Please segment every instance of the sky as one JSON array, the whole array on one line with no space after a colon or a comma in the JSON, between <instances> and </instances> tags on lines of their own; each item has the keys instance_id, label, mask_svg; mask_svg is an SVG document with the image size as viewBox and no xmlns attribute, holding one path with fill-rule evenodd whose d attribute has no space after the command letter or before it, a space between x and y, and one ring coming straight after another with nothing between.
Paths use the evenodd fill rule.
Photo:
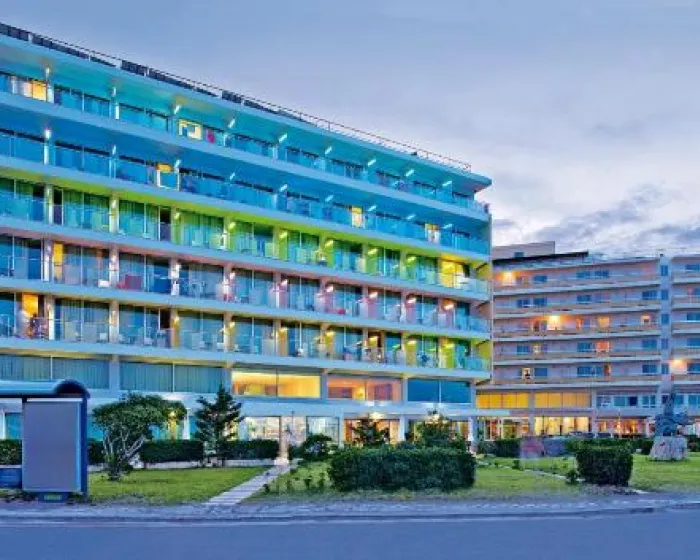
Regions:
<instances>
[{"instance_id":1,"label":"sky","mask_svg":"<svg viewBox=\"0 0 700 560\"><path fill-rule=\"evenodd\" d=\"M0 21L347 124L470 162L476 172L492 177L494 185L479 197L492 205L495 244L556 240L560 250L588 249L610 253L700 250L700 0L118 0L0 0Z\"/></svg>"}]
</instances>

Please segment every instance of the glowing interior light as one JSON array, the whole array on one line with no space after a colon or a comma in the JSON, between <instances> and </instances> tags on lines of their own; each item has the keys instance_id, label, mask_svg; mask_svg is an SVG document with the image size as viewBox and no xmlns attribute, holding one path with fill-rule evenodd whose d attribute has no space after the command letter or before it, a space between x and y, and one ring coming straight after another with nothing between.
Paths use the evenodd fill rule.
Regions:
<instances>
[{"instance_id":1,"label":"glowing interior light","mask_svg":"<svg viewBox=\"0 0 700 560\"><path fill-rule=\"evenodd\" d=\"M334 195L329 195L325 198L325 202L328 203L332 201L334 197Z\"/></svg>"},{"instance_id":2,"label":"glowing interior light","mask_svg":"<svg viewBox=\"0 0 700 560\"><path fill-rule=\"evenodd\" d=\"M369 207L367 211L370 212L374 212L377 208L377 206L375 205L373 205Z\"/></svg>"},{"instance_id":3,"label":"glowing interior light","mask_svg":"<svg viewBox=\"0 0 700 560\"><path fill-rule=\"evenodd\" d=\"M288 236L288 232L286 231L284 231L280 233L280 239L286 239Z\"/></svg>"},{"instance_id":4,"label":"glowing interior light","mask_svg":"<svg viewBox=\"0 0 700 560\"><path fill-rule=\"evenodd\" d=\"M288 135L287 133L283 133L279 138L278 141L279 143L283 143L288 137Z\"/></svg>"},{"instance_id":5,"label":"glowing interior light","mask_svg":"<svg viewBox=\"0 0 700 560\"><path fill-rule=\"evenodd\" d=\"M408 221L410 221L414 219L415 218L415 214L413 212L406 217L407 222Z\"/></svg>"},{"instance_id":6,"label":"glowing interior light","mask_svg":"<svg viewBox=\"0 0 700 560\"><path fill-rule=\"evenodd\" d=\"M324 153L326 156L330 154L333 150L333 148L332 146L328 146L325 150Z\"/></svg>"},{"instance_id":7,"label":"glowing interior light","mask_svg":"<svg viewBox=\"0 0 700 560\"><path fill-rule=\"evenodd\" d=\"M452 185L453 183L453 181L452 180L448 180L442 183L443 188L444 187L448 187Z\"/></svg>"},{"instance_id":8,"label":"glowing interior light","mask_svg":"<svg viewBox=\"0 0 700 560\"><path fill-rule=\"evenodd\" d=\"M411 169L407 171L405 175L406 178L411 177L415 172L415 170L413 169Z\"/></svg>"},{"instance_id":9,"label":"glowing interior light","mask_svg":"<svg viewBox=\"0 0 700 560\"><path fill-rule=\"evenodd\" d=\"M369 256L373 256L377 254L378 253L378 249L377 248L373 248L369 250L368 253Z\"/></svg>"},{"instance_id":10,"label":"glowing interior light","mask_svg":"<svg viewBox=\"0 0 700 560\"><path fill-rule=\"evenodd\" d=\"M233 128L235 126L236 122L236 118L234 117L232 117L227 125L229 129Z\"/></svg>"},{"instance_id":11,"label":"glowing interior light","mask_svg":"<svg viewBox=\"0 0 700 560\"><path fill-rule=\"evenodd\" d=\"M281 193L285 192L288 188L288 186L286 183L279 188L279 192Z\"/></svg>"},{"instance_id":12,"label":"glowing interior light","mask_svg":"<svg viewBox=\"0 0 700 560\"><path fill-rule=\"evenodd\" d=\"M368 167L370 167L376 164L376 158L372 158L372 159L368 161L367 166Z\"/></svg>"},{"instance_id":13,"label":"glowing interior light","mask_svg":"<svg viewBox=\"0 0 700 560\"><path fill-rule=\"evenodd\" d=\"M181 108L181 106L182 105L178 104L176 105L175 106L173 112L174 115L176 115L180 112Z\"/></svg>"}]
</instances>

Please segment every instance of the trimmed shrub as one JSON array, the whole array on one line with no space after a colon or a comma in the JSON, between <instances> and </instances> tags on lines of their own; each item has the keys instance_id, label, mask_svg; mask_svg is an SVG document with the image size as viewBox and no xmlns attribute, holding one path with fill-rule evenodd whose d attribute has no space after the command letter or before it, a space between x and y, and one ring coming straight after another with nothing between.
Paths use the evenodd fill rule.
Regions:
<instances>
[{"instance_id":1,"label":"trimmed shrub","mask_svg":"<svg viewBox=\"0 0 700 560\"><path fill-rule=\"evenodd\" d=\"M144 464L148 464L180 462L202 461L204 457L204 447L203 442L196 440L156 440L144 443L140 451L140 458Z\"/></svg>"},{"instance_id":2,"label":"trimmed shrub","mask_svg":"<svg viewBox=\"0 0 700 560\"><path fill-rule=\"evenodd\" d=\"M22 462L22 444L21 440L0 440L0 465L20 465Z\"/></svg>"},{"instance_id":3,"label":"trimmed shrub","mask_svg":"<svg viewBox=\"0 0 700 560\"><path fill-rule=\"evenodd\" d=\"M258 439L252 440L234 440L225 443L223 453L225 459L234 460L274 459L279 456L279 442L275 440Z\"/></svg>"},{"instance_id":4,"label":"trimmed shrub","mask_svg":"<svg viewBox=\"0 0 700 560\"><path fill-rule=\"evenodd\" d=\"M596 447L613 448L628 449L631 453L636 449L632 439L612 439L571 439L566 441L567 448L569 452L575 454L577 450L583 447L596 446Z\"/></svg>"},{"instance_id":5,"label":"trimmed shrub","mask_svg":"<svg viewBox=\"0 0 700 560\"><path fill-rule=\"evenodd\" d=\"M633 452L639 451L642 455L649 455L653 446L653 438L640 437L630 440Z\"/></svg>"},{"instance_id":6,"label":"trimmed shrub","mask_svg":"<svg viewBox=\"0 0 700 560\"><path fill-rule=\"evenodd\" d=\"M469 452L446 448L426 448L414 449L387 447L374 449L362 448L350 448L340 451L331 457L329 474L334 487L343 492L357 490L377 489L391 491L402 489L415 490L422 490L434 488L445 490L472 487L475 477L475 459Z\"/></svg>"},{"instance_id":7,"label":"trimmed shrub","mask_svg":"<svg viewBox=\"0 0 700 560\"><path fill-rule=\"evenodd\" d=\"M481 440L477 442L477 453L483 455L495 455L495 446L493 440Z\"/></svg>"},{"instance_id":8,"label":"trimmed shrub","mask_svg":"<svg viewBox=\"0 0 700 560\"><path fill-rule=\"evenodd\" d=\"M299 447L298 452L298 456L308 461L322 461L328 458L331 452L334 450L335 446L332 438L324 434L312 434L307 437ZM291 453L289 457L294 458Z\"/></svg>"},{"instance_id":9,"label":"trimmed shrub","mask_svg":"<svg viewBox=\"0 0 700 560\"><path fill-rule=\"evenodd\" d=\"M496 457L505 458L518 458L520 455L520 439L516 438L510 438L506 439L498 439L493 441L493 453Z\"/></svg>"},{"instance_id":10,"label":"trimmed shrub","mask_svg":"<svg viewBox=\"0 0 700 560\"><path fill-rule=\"evenodd\" d=\"M633 464L632 452L629 446L619 446L589 444L578 446L575 455L578 467L578 472L585 482L598 485L627 486L631 477Z\"/></svg>"},{"instance_id":11,"label":"trimmed shrub","mask_svg":"<svg viewBox=\"0 0 700 560\"><path fill-rule=\"evenodd\" d=\"M88 461L89 465L102 465L104 462L104 450L103 443L99 440L89 440L88 445Z\"/></svg>"},{"instance_id":12,"label":"trimmed shrub","mask_svg":"<svg viewBox=\"0 0 700 560\"><path fill-rule=\"evenodd\" d=\"M700 452L700 436L694 435L687 436L688 446L688 450L691 452Z\"/></svg>"}]
</instances>

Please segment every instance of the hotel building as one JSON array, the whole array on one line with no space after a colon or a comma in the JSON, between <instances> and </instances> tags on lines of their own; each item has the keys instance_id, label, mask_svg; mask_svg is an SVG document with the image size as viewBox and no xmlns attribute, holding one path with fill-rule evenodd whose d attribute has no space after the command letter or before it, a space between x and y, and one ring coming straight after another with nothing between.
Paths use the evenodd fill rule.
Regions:
<instances>
[{"instance_id":1,"label":"hotel building","mask_svg":"<svg viewBox=\"0 0 700 560\"><path fill-rule=\"evenodd\" d=\"M135 63L99 54L10 26L0 25L0 380L78 379L90 389L92 407L132 391L157 393L184 402L191 416L170 431L189 438L197 396L213 394L222 383L243 403L242 437L275 437L289 429L297 442L309 433L327 433L340 442L349 438L353 421L369 416L383 420L394 440L402 439L411 422L439 409L466 434L475 415L475 383L490 377L492 344L490 330L490 214L474 195L491 184L467 164ZM17 437L22 427L18 403L0 403L0 437Z\"/></svg>"},{"instance_id":2,"label":"hotel building","mask_svg":"<svg viewBox=\"0 0 700 560\"><path fill-rule=\"evenodd\" d=\"M485 409L508 409L508 417L487 421L486 436L493 437L532 434L560 435L574 431L625 434L650 434L653 430L653 418L661 403L659 388L663 376L672 376L677 392L677 406L684 408L697 420L692 430L700 429L700 376L695 377L700 371L700 255L607 257L586 252L556 253L554 242L494 248L494 370L492 382L479 387L478 406Z\"/></svg>"}]
</instances>

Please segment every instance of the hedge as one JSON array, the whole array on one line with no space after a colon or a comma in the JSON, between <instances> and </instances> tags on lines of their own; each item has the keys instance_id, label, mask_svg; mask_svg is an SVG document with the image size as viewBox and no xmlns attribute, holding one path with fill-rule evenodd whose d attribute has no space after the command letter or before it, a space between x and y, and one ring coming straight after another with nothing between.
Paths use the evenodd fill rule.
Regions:
<instances>
[{"instance_id":1,"label":"hedge","mask_svg":"<svg viewBox=\"0 0 700 560\"><path fill-rule=\"evenodd\" d=\"M445 490L472 487L475 477L475 459L469 452L446 448L419 448L415 449L388 447L380 448L348 448L333 455L330 460L329 476L335 488L343 492L365 489L375 489L391 491L402 489L415 490L422 490L434 488Z\"/></svg>"},{"instance_id":2,"label":"hedge","mask_svg":"<svg viewBox=\"0 0 700 560\"><path fill-rule=\"evenodd\" d=\"M688 437L687 435L688 445L688 450L691 452L700 452L700 436L694 435L689 435Z\"/></svg>"},{"instance_id":3,"label":"hedge","mask_svg":"<svg viewBox=\"0 0 700 560\"><path fill-rule=\"evenodd\" d=\"M274 459L279 456L279 442L275 440L257 439L252 440L237 440L226 442L223 452L225 459L234 460Z\"/></svg>"},{"instance_id":4,"label":"hedge","mask_svg":"<svg viewBox=\"0 0 700 560\"><path fill-rule=\"evenodd\" d=\"M497 439L493 441L494 449L493 453L496 457L509 458L518 458L520 455L520 439L514 438L510 438L508 439Z\"/></svg>"},{"instance_id":5,"label":"hedge","mask_svg":"<svg viewBox=\"0 0 700 560\"><path fill-rule=\"evenodd\" d=\"M0 440L0 465L20 465L22 462L22 440ZM102 442L95 440L88 441L88 461L90 465L99 465L103 463L103 451Z\"/></svg>"},{"instance_id":6,"label":"hedge","mask_svg":"<svg viewBox=\"0 0 700 560\"><path fill-rule=\"evenodd\" d=\"M22 444L21 440L0 440L0 465L20 465L22 462Z\"/></svg>"},{"instance_id":7,"label":"hedge","mask_svg":"<svg viewBox=\"0 0 700 560\"><path fill-rule=\"evenodd\" d=\"M579 475L587 483L599 485L627 486L631 477L633 464L632 450L629 446L615 445L586 444L578 446L575 452Z\"/></svg>"},{"instance_id":8,"label":"hedge","mask_svg":"<svg viewBox=\"0 0 700 560\"><path fill-rule=\"evenodd\" d=\"M157 440L144 443L140 451L140 458L144 464L149 464L179 462L190 462L203 461L204 457L204 447L203 442L196 440Z\"/></svg>"}]
</instances>

